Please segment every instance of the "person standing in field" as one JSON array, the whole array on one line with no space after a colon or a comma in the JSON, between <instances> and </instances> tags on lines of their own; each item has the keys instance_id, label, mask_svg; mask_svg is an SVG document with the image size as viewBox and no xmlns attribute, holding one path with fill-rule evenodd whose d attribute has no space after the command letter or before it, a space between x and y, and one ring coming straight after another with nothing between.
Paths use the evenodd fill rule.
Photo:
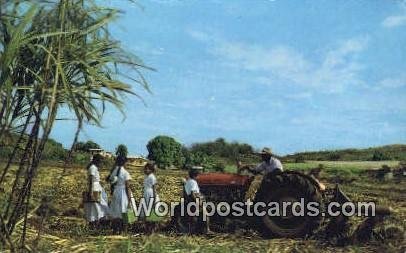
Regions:
<instances>
[{"instance_id":1,"label":"person standing in field","mask_svg":"<svg viewBox=\"0 0 406 253\"><path fill-rule=\"evenodd\" d=\"M85 213L85 217L88 222L93 226L97 226L101 219L106 218L109 212L108 202L107 195L100 183L100 177L99 170L102 160L102 156L99 154L95 154L87 167L88 180L86 181L88 182L87 189L88 189L86 199L83 204Z\"/></svg>"},{"instance_id":2,"label":"person standing in field","mask_svg":"<svg viewBox=\"0 0 406 253\"><path fill-rule=\"evenodd\" d=\"M185 183L184 188L187 198L191 201L193 201L201 196L199 187L197 182L196 179L199 173L199 171L195 169L191 168L193 169L190 169L188 174L189 176Z\"/></svg>"},{"instance_id":3,"label":"person standing in field","mask_svg":"<svg viewBox=\"0 0 406 253\"><path fill-rule=\"evenodd\" d=\"M152 200L152 211L155 207L155 203L159 202L159 197L156 190L157 180L155 174L154 176L155 170L155 164L151 162L148 162L144 167L144 175L145 173L144 181L143 200L144 198L146 210L143 208L141 208L140 218L145 219L146 217L146 213L144 212L149 209L148 208Z\"/></svg>"},{"instance_id":4,"label":"person standing in field","mask_svg":"<svg viewBox=\"0 0 406 253\"><path fill-rule=\"evenodd\" d=\"M114 228L115 232L119 232L123 231L124 226L123 219L123 214L128 212L128 210L134 210L135 204L130 187L130 183L131 177L129 173L124 166L127 159L124 157L118 157L116 161L116 166L110 175L109 180L114 187L112 196L112 200L110 206L110 214L115 224Z\"/></svg>"},{"instance_id":5,"label":"person standing in field","mask_svg":"<svg viewBox=\"0 0 406 253\"><path fill-rule=\"evenodd\" d=\"M196 169L192 168L189 172L189 177L186 181L184 186L186 204L190 202L198 202L199 204L199 208L202 212L203 215L206 216L206 221L203 222L204 224L203 232L206 234L210 234L214 233L210 230L210 218L206 215L207 211L202 204L203 201L205 201L204 196L200 193L200 189L196 179L199 173L200 172ZM191 217L190 221L194 227L199 226L197 225L198 221L195 220L194 217ZM191 226L189 229L189 233L194 233L193 229L194 230L199 228L197 228L191 229Z\"/></svg>"}]
</instances>

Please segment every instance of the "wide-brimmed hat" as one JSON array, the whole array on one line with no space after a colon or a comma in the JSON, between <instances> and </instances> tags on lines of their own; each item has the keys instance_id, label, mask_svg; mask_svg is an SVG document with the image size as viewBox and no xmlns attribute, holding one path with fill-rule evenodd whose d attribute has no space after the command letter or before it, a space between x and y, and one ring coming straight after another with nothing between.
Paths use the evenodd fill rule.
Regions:
<instances>
[{"instance_id":1,"label":"wide-brimmed hat","mask_svg":"<svg viewBox=\"0 0 406 253\"><path fill-rule=\"evenodd\" d=\"M261 151L256 154L258 154L262 155L266 154L269 155L273 155L272 150L271 148L265 147L261 150Z\"/></svg>"},{"instance_id":2,"label":"wide-brimmed hat","mask_svg":"<svg viewBox=\"0 0 406 253\"><path fill-rule=\"evenodd\" d=\"M204 169L203 166L192 166L191 169L192 170L202 171Z\"/></svg>"}]
</instances>

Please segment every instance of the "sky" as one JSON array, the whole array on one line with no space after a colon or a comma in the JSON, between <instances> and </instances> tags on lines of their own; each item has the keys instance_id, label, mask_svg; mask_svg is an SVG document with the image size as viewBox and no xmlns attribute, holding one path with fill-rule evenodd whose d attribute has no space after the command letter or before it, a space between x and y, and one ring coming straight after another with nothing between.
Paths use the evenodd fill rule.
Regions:
<instances>
[{"instance_id":1,"label":"sky","mask_svg":"<svg viewBox=\"0 0 406 253\"><path fill-rule=\"evenodd\" d=\"M145 146L150 139L158 135L170 135L185 145L223 137L230 141L247 142L256 148L271 147L277 155L304 151L364 147L406 142L406 2L390 0L315 1L265 0L139 0L136 5L124 0L110 0L104 2L125 11L111 27L112 34L127 50L143 59L144 63L157 70L143 72L151 87L152 93L147 93L133 83L134 90L144 98L146 105L135 97L127 97L125 118L115 110L107 110L103 120L103 129L87 125L79 138L84 141L91 139L112 152L118 144L126 144L131 154L147 154ZM69 147L73 139L75 122L59 122L51 136Z\"/></svg>"}]
</instances>

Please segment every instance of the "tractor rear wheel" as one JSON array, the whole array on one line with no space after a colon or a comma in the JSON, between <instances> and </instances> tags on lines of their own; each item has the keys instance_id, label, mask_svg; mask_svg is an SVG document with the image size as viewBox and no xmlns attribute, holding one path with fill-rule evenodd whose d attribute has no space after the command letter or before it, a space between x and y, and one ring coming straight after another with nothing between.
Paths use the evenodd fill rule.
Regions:
<instances>
[{"instance_id":1,"label":"tractor rear wheel","mask_svg":"<svg viewBox=\"0 0 406 253\"><path fill-rule=\"evenodd\" d=\"M323 219L321 213L311 216L306 212L311 211L305 208L310 201L318 204L317 210L323 211L323 204L322 197L318 185L307 176L297 172L282 172L265 178L258 192L256 201L265 202L266 205L271 202L279 203L279 215L274 212L269 215L271 210L267 209L267 214L259 218L260 230L265 237L286 237L290 238L299 237L304 237L313 233L320 225ZM301 198L304 205L303 210L300 214L300 216L294 215L291 205L286 208L286 215L283 215L283 202L301 202ZM301 210L295 209L297 214ZM315 213L313 208L313 215Z\"/></svg>"}]
</instances>

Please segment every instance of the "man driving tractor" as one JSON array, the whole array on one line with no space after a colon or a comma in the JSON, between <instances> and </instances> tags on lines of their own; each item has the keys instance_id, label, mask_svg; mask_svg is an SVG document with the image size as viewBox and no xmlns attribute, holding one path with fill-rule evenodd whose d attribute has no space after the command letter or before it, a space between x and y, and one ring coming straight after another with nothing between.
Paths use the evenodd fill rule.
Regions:
<instances>
[{"instance_id":1,"label":"man driving tractor","mask_svg":"<svg viewBox=\"0 0 406 253\"><path fill-rule=\"evenodd\" d=\"M281 172L283 171L283 167L281 161L274 157L274 156L271 149L266 147L264 148L263 148L261 152L257 153L261 155L262 162L256 166L257 167L252 168L249 166L242 166L239 162L238 167L238 171L239 173L244 170L247 170L254 174L264 173L264 177L270 173L276 173Z\"/></svg>"},{"instance_id":2,"label":"man driving tractor","mask_svg":"<svg viewBox=\"0 0 406 253\"><path fill-rule=\"evenodd\" d=\"M268 177L269 176L283 172L283 166L279 159L275 158L274 154L272 153L272 149L267 147L265 147L260 151L262 152L255 153L261 155L262 162L255 167L253 169L251 166L247 165L242 165L240 161L238 161L237 165L238 169L238 173L239 175L242 171L246 170L254 174L258 174L263 173L263 177L264 179ZM323 192L326 188L326 186L322 183L320 183L318 179L314 177L313 178L313 179L318 185ZM262 190L264 181L262 181L259 192Z\"/></svg>"},{"instance_id":3,"label":"man driving tractor","mask_svg":"<svg viewBox=\"0 0 406 253\"><path fill-rule=\"evenodd\" d=\"M259 152L255 154L257 154L261 156L262 162L257 165L258 166L253 167L249 165L242 165L240 161L237 164L238 170L238 174L242 174L240 173L245 170L255 175L258 174L262 173L263 175L262 179L261 184L259 187L258 192L264 192L266 187L265 184L266 179L270 176L273 175L283 172L283 168L282 164L279 159L275 158L273 153L271 149L267 147L265 147ZM260 197L259 193L256 197Z\"/></svg>"}]
</instances>

